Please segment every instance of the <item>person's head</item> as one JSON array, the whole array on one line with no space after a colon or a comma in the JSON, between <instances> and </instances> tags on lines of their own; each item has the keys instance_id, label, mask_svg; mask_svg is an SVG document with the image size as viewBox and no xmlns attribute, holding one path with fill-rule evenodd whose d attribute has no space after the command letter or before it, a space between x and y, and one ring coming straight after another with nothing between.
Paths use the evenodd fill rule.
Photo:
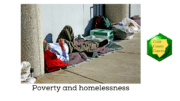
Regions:
<instances>
[{"instance_id":1,"label":"person's head","mask_svg":"<svg viewBox=\"0 0 180 101\"><path fill-rule=\"evenodd\" d=\"M48 43L47 48L48 51L49 49L50 51L51 47Z\"/></svg>"},{"instance_id":2,"label":"person's head","mask_svg":"<svg viewBox=\"0 0 180 101\"><path fill-rule=\"evenodd\" d=\"M47 43L44 39L43 44L43 51L50 50L51 48L52 47L48 44Z\"/></svg>"}]
</instances>

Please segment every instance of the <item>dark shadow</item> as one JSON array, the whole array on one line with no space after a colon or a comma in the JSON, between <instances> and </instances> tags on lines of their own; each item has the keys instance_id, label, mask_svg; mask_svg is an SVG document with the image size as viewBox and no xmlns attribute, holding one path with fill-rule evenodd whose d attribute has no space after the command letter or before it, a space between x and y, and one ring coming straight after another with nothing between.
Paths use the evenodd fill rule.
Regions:
<instances>
[{"instance_id":1,"label":"dark shadow","mask_svg":"<svg viewBox=\"0 0 180 101\"><path fill-rule=\"evenodd\" d=\"M102 4L102 15L105 16L105 4Z\"/></svg>"},{"instance_id":2,"label":"dark shadow","mask_svg":"<svg viewBox=\"0 0 180 101\"><path fill-rule=\"evenodd\" d=\"M53 43L52 36L52 34L50 33L45 37L44 41L45 39L47 43Z\"/></svg>"}]
</instances>

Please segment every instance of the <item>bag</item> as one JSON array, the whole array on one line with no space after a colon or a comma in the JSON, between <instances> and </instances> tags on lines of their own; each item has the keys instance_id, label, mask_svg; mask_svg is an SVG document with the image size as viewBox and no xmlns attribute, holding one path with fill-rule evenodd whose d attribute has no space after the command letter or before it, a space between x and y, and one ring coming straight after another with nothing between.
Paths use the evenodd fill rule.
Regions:
<instances>
[{"instance_id":1,"label":"bag","mask_svg":"<svg viewBox=\"0 0 180 101\"><path fill-rule=\"evenodd\" d=\"M126 40L127 36L127 33L115 27L113 29L114 36L114 40Z\"/></svg>"},{"instance_id":2,"label":"bag","mask_svg":"<svg viewBox=\"0 0 180 101\"><path fill-rule=\"evenodd\" d=\"M92 29L98 28L103 29L112 29L112 24L109 20L109 19L103 16L100 15L93 18L93 24Z\"/></svg>"},{"instance_id":3,"label":"bag","mask_svg":"<svg viewBox=\"0 0 180 101\"><path fill-rule=\"evenodd\" d=\"M114 40L115 39L128 40L133 38L133 36L135 33L139 33L140 31L140 27L135 21L128 18L124 18L121 23L120 21L118 24L119 25L113 25Z\"/></svg>"},{"instance_id":4,"label":"bag","mask_svg":"<svg viewBox=\"0 0 180 101\"><path fill-rule=\"evenodd\" d=\"M125 28L121 28L120 30L125 31L127 33L139 33L141 28L135 21L130 19L131 18L125 18L122 20L123 26Z\"/></svg>"},{"instance_id":5,"label":"bag","mask_svg":"<svg viewBox=\"0 0 180 101\"><path fill-rule=\"evenodd\" d=\"M30 77L30 73L32 73L33 68L31 68L31 64L30 63L26 61L22 61L21 64L21 83L26 84L31 84L35 83L36 79L31 75Z\"/></svg>"},{"instance_id":6,"label":"bag","mask_svg":"<svg viewBox=\"0 0 180 101\"><path fill-rule=\"evenodd\" d=\"M121 23L120 21L118 24L119 25L113 25L113 28L115 28L127 33L139 33L141 28L135 21L128 18L124 18Z\"/></svg>"}]
</instances>

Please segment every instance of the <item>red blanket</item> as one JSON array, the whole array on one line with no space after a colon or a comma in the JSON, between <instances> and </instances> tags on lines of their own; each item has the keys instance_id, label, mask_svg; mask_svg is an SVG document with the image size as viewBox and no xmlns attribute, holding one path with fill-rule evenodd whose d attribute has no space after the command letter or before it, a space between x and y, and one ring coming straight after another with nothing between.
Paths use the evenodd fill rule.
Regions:
<instances>
[{"instance_id":1,"label":"red blanket","mask_svg":"<svg viewBox=\"0 0 180 101\"><path fill-rule=\"evenodd\" d=\"M65 66L70 66L68 64L64 62L57 58L56 54L48 50L47 49L44 53L45 60L46 66L46 68L47 72L51 72L59 69Z\"/></svg>"}]
</instances>

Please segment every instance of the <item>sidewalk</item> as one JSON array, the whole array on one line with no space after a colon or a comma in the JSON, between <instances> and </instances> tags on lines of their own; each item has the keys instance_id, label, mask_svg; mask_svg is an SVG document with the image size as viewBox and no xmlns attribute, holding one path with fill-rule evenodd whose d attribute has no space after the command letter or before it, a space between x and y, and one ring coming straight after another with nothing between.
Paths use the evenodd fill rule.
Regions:
<instances>
[{"instance_id":1,"label":"sidewalk","mask_svg":"<svg viewBox=\"0 0 180 101\"><path fill-rule=\"evenodd\" d=\"M64 70L62 69L58 71L53 72L44 74L44 75L38 77L36 83L37 84L45 83L49 84L70 83L86 83L90 84L94 83L96 84L100 83L111 84L126 83L130 84L134 83L139 84L141 81L141 75L140 56L140 47L141 33L139 33L134 35L134 38L130 40L116 41L116 43L123 46L123 49L111 54L106 55L92 60L83 64L67 69Z\"/></svg>"}]
</instances>

